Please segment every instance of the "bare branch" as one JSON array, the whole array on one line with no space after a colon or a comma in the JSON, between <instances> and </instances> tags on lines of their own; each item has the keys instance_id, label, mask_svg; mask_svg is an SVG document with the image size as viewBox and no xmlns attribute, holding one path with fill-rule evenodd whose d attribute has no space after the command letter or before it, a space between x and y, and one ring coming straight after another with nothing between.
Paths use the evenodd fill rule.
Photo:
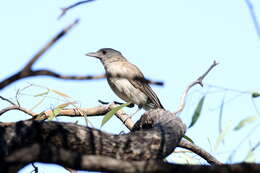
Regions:
<instances>
[{"instance_id":1,"label":"bare branch","mask_svg":"<svg viewBox=\"0 0 260 173\"><path fill-rule=\"evenodd\" d=\"M18 110L25 113L26 114L31 115L29 116L34 116L38 115L24 108L17 105L12 105L14 106L7 107L1 110L0 111L0 116L9 111L14 110Z\"/></svg>"},{"instance_id":2,"label":"bare branch","mask_svg":"<svg viewBox=\"0 0 260 173\"><path fill-rule=\"evenodd\" d=\"M203 88L202 80L203 82L203 80L210 71L217 65L219 64L215 61L213 63L205 73L196 80L190 84L184 92L182 96L181 96L179 108L178 106L177 110L173 113L177 115L178 113L182 112L185 106L185 101L189 91L192 87L198 84L202 86Z\"/></svg>"},{"instance_id":3,"label":"bare branch","mask_svg":"<svg viewBox=\"0 0 260 173\"><path fill-rule=\"evenodd\" d=\"M58 18L59 19L63 17L66 13L67 11L73 8L82 4L87 3L94 1L96 0L83 0L85 1L81 1L73 4L67 7L61 9L62 11L62 12Z\"/></svg>"},{"instance_id":4,"label":"bare branch","mask_svg":"<svg viewBox=\"0 0 260 173\"><path fill-rule=\"evenodd\" d=\"M8 99L4 97L0 96L0 100L1 99L8 102L12 105L15 105L15 103Z\"/></svg>"},{"instance_id":5,"label":"bare branch","mask_svg":"<svg viewBox=\"0 0 260 173\"><path fill-rule=\"evenodd\" d=\"M187 149L195 153L200 156L204 159L210 164L214 165L218 165L223 164L215 158L209 153L203 149L196 145L184 139L182 139L178 145L179 147Z\"/></svg>"},{"instance_id":6,"label":"bare branch","mask_svg":"<svg viewBox=\"0 0 260 173\"><path fill-rule=\"evenodd\" d=\"M59 33L49 42L30 60L25 66L22 70L22 71L27 72L31 70L32 66L46 51L51 47L61 38L70 30L77 24L78 24L79 20L78 19L73 22L73 23L69 25L65 28Z\"/></svg>"},{"instance_id":7,"label":"bare branch","mask_svg":"<svg viewBox=\"0 0 260 173\"><path fill-rule=\"evenodd\" d=\"M69 25L65 28L59 33L49 42L28 62L23 68L22 70L11 76L6 79L5 79L1 82L0 83L0 90L12 83L23 78L31 76L35 76L35 73L34 75L30 73L34 72L32 69L33 64L47 51L48 51L50 47L51 47L61 38L66 35L68 31L72 29L79 21L78 19L73 22L73 23Z\"/></svg>"}]
</instances>

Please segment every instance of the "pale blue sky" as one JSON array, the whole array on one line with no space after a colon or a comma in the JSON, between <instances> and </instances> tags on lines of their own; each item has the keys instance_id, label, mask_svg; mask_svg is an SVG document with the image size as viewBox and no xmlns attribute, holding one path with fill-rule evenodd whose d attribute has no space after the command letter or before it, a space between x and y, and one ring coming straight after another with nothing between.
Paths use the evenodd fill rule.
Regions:
<instances>
[{"instance_id":1,"label":"pale blue sky","mask_svg":"<svg viewBox=\"0 0 260 173\"><path fill-rule=\"evenodd\" d=\"M64 27L76 18L80 18L80 23L67 36L62 39L52 48L35 64L34 68L47 68L65 74L101 74L105 71L98 60L84 56L85 53L95 51L104 47L110 47L121 51L128 59L142 70L146 77L156 80L162 80L166 83L164 87L153 86L162 103L167 109L174 111L179 102L179 98L186 86L200 75L210 66L214 59L221 63L205 79L204 83L242 91L248 91L259 90L260 40L255 30L248 8L244 0L195 0L163 0L159 1L143 0L100 0L77 7L68 12L61 20L56 20L60 13L60 8L78 1L55 1L51 0L39 1L28 0L26 1L5 1L1 3L0 10L1 31L0 38L2 66L0 72L0 80L19 70L42 46ZM14 98L17 89L28 86L28 82L51 88L66 93L79 102L81 107L91 107L99 105L98 100L111 101L120 99L110 90L105 80L91 81L65 81L45 77L37 78L29 78L15 83L3 90L0 95L10 98ZM197 124L186 133L199 145L210 152L208 137L213 146L218 136L218 123L219 107L225 90L194 87L187 101L187 107L180 116L186 124L190 123L191 117L199 98L206 92L210 93L206 98L202 114ZM231 120L232 129L241 120L248 116L257 115L249 95L245 94L229 102L224 105L223 127ZM238 132L229 132L224 143L214 155L225 163L229 154L259 121ZM44 91L34 86L23 92L20 97L20 102L22 106L30 108L38 102L40 98L29 96ZM255 145L259 140L259 128L256 128L249 141L244 142L239 153L234 156L233 162L244 160L249 148L249 143ZM114 118L101 129L114 133L126 130L118 119ZM14 111L0 117L0 121L14 121L26 118L23 114ZM50 98L35 110L37 112L54 107L62 102ZM40 172L51 172L57 169L61 172L68 172L60 168L45 166L39 166ZM260 1L252 0L255 9L256 15L260 17ZM85 119L58 118L59 121L78 121L83 125ZM101 118L89 118L95 126L99 129ZM232 98L237 92L227 91L226 99ZM129 113L133 113L136 109L125 109ZM30 172L31 166L20 172ZM255 99L257 105L260 110L259 99ZM1 101L0 107L8 106ZM258 148L257 162L260 161ZM136 115L134 119L138 119L141 115Z\"/></svg>"}]
</instances>

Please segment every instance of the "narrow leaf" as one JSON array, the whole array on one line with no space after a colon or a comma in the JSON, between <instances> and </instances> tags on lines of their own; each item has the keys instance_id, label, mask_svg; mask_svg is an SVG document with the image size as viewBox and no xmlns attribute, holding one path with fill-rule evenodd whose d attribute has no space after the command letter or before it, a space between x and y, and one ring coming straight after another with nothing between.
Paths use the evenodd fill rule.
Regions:
<instances>
[{"instance_id":1,"label":"narrow leaf","mask_svg":"<svg viewBox=\"0 0 260 173\"><path fill-rule=\"evenodd\" d=\"M51 114L48 118L48 120L53 120L53 118L57 116L61 111L63 109L68 106L72 104L75 104L77 102L66 102L68 103L61 104L54 108L52 112L52 116Z\"/></svg>"},{"instance_id":2,"label":"narrow leaf","mask_svg":"<svg viewBox=\"0 0 260 173\"><path fill-rule=\"evenodd\" d=\"M63 97L72 98L66 94L56 90L52 89L51 90L51 91Z\"/></svg>"},{"instance_id":3,"label":"narrow leaf","mask_svg":"<svg viewBox=\"0 0 260 173\"><path fill-rule=\"evenodd\" d=\"M58 105L57 107L62 109L70 105L76 104L78 102L73 101L75 102L69 102L62 104Z\"/></svg>"},{"instance_id":4,"label":"narrow leaf","mask_svg":"<svg viewBox=\"0 0 260 173\"><path fill-rule=\"evenodd\" d=\"M188 128L192 127L197 121L199 117L200 116L204 101L205 97L204 95L200 100L198 104L192 117L192 119L191 123Z\"/></svg>"},{"instance_id":5,"label":"narrow leaf","mask_svg":"<svg viewBox=\"0 0 260 173\"><path fill-rule=\"evenodd\" d=\"M215 152L217 150L220 144L224 139L228 133L231 127L231 123L232 125L231 121L229 121L223 130L219 135L217 138L214 148Z\"/></svg>"},{"instance_id":6,"label":"narrow leaf","mask_svg":"<svg viewBox=\"0 0 260 173\"><path fill-rule=\"evenodd\" d=\"M40 99L39 102L38 102L29 110L32 111L41 104L43 103L43 102L47 97L47 95L46 95Z\"/></svg>"},{"instance_id":7,"label":"narrow leaf","mask_svg":"<svg viewBox=\"0 0 260 173\"><path fill-rule=\"evenodd\" d=\"M112 110L105 114L104 118L102 120L101 127L114 115L117 111L129 105L130 104L132 103L126 103L124 104L123 104L112 109Z\"/></svg>"},{"instance_id":8,"label":"narrow leaf","mask_svg":"<svg viewBox=\"0 0 260 173\"><path fill-rule=\"evenodd\" d=\"M50 90L46 91L42 93L34 95L34 97L37 97L46 95L50 92L48 91Z\"/></svg>"},{"instance_id":9,"label":"narrow leaf","mask_svg":"<svg viewBox=\"0 0 260 173\"><path fill-rule=\"evenodd\" d=\"M225 95L224 95L221 102L219 116L219 133L223 132L222 131L222 123L223 111L225 99Z\"/></svg>"},{"instance_id":10,"label":"narrow leaf","mask_svg":"<svg viewBox=\"0 0 260 173\"><path fill-rule=\"evenodd\" d=\"M60 108L56 107L53 111L52 109L52 113L48 118L48 120L53 120L54 116L55 117L59 114L62 109L63 108Z\"/></svg>"},{"instance_id":11,"label":"narrow leaf","mask_svg":"<svg viewBox=\"0 0 260 173\"><path fill-rule=\"evenodd\" d=\"M185 135L182 137L184 138L190 142L194 144L194 141L189 137Z\"/></svg>"},{"instance_id":12,"label":"narrow leaf","mask_svg":"<svg viewBox=\"0 0 260 173\"><path fill-rule=\"evenodd\" d=\"M236 127L235 126L234 130L239 130L245 126L251 123L259 118L260 118L260 116L252 116L248 117L240 121Z\"/></svg>"},{"instance_id":13,"label":"narrow leaf","mask_svg":"<svg viewBox=\"0 0 260 173\"><path fill-rule=\"evenodd\" d=\"M251 96L253 97L251 98L255 98L260 96L260 93L256 92L253 92Z\"/></svg>"}]
</instances>

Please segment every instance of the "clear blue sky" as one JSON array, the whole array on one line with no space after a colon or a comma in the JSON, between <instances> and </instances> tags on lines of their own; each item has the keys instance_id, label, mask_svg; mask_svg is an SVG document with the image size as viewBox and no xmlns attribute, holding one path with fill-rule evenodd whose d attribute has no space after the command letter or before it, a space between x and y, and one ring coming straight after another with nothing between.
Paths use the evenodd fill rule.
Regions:
<instances>
[{"instance_id":1,"label":"clear blue sky","mask_svg":"<svg viewBox=\"0 0 260 173\"><path fill-rule=\"evenodd\" d=\"M165 107L173 112L177 106L181 95L186 86L204 72L215 59L221 63L207 77L204 82L211 85L244 91L259 91L260 57L260 39L257 34L248 8L244 0L216 0L212 1L204 0L184 0L180 1L172 0L153 1L149 0L100 0L77 7L68 12L61 20L57 20L61 8L78 1L55 1L51 0L39 1L28 0L26 1L2 1L0 8L0 19L1 23L0 42L1 48L0 55L2 62L0 73L0 81L20 69L39 49L64 27L76 18L80 18L80 24L54 46L35 64L34 68L47 68L65 74L76 74L80 75L95 74L103 74L104 70L100 62L83 54L94 51L104 47L110 47L121 51L128 59L142 70L146 77L156 80L162 80L166 83L164 87L153 87ZM231 129L226 137L224 142L216 152L212 152L219 160L226 162L229 154L259 121L252 124L237 132L232 130L239 121L248 116L257 115L249 94L243 94L235 99L227 101L239 93L205 86L205 90L195 86L191 92L187 101L187 107L180 116L186 124L190 123L191 117L200 97L207 92L205 103L201 117L195 126L188 130L187 134L200 146L211 152L210 142L213 147L218 136L218 123L219 109L224 93L226 102L223 111L223 128L231 121ZM47 77L37 77L24 80L15 83L2 91L0 95L10 98L15 98L16 91L28 85L28 82L58 90L69 95L79 102L80 107L93 107L100 104L96 100L112 101L120 99L110 90L105 80L91 81L66 81L54 79ZM234 156L233 162L238 162L244 159L250 147L256 144L259 140L260 130L258 126L253 132L252 136L241 145L240 152ZM32 87L22 92L19 99L22 106L30 108L41 99L31 96L44 91L36 87ZM115 134L126 129L118 119L114 118L101 129ZM24 114L13 111L0 117L0 121L17 121L27 118ZM50 98L33 111L39 112L53 107L63 102ZM68 172L63 169L47 165L39 167L40 172L53 172L57 169L61 172ZM260 1L252 0L256 14L260 19ZM58 121L73 121L79 120L79 124L85 124L84 119L58 118ZM89 118L95 127L99 128L101 118ZM260 153L258 148L255 155L258 162L260 161ZM260 109L260 100L255 98L256 106ZM8 105L0 101L0 109ZM129 113L134 113L135 109L125 109ZM20 172L30 172L31 166ZM138 119L141 115L136 115L134 119ZM168 160L175 159L171 155Z\"/></svg>"}]
</instances>

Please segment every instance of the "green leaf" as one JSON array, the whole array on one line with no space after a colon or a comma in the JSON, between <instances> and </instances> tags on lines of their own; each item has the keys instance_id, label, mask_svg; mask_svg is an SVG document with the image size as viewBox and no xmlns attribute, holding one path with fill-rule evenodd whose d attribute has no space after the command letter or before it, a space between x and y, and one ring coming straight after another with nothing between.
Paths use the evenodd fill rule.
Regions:
<instances>
[{"instance_id":1,"label":"green leaf","mask_svg":"<svg viewBox=\"0 0 260 173\"><path fill-rule=\"evenodd\" d=\"M191 123L188 128L192 127L197 121L199 117L200 116L204 101L205 97L204 95L200 100L198 104L192 117L192 119Z\"/></svg>"},{"instance_id":2,"label":"green leaf","mask_svg":"<svg viewBox=\"0 0 260 173\"><path fill-rule=\"evenodd\" d=\"M34 97L37 97L47 95L49 93L49 89L48 91L38 94L34 95Z\"/></svg>"},{"instance_id":3,"label":"green leaf","mask_svg":"<svg viewBox=\"0 0 260 173\"><path fill-rule=\"evenodd\" d=\"M60 112L62 109L63 108L58 108L56 107L53 111L52 109L52 113L48 118L48 120L53 120L53 118L57 116Z\"/></svg>"},{"instance_id":4,"label":"green leaf","mask_svg":"<svg viewBox=\"0 0 260 173\"><path fill-rule=\"evenodd\" d=\"M251 96L253 97L251 98L255 98L260 96L260 93L256 92L253 92Z\"/></svg>"},{"instance_id":5,"label":"green leaf","mask_svg":"<svg viewBox=\"0 0 260 173\"><path fill-rule=\"evenodd\" d=\"M104 118L102 120L101 127L114 115L117 111L129 105L130 103L131 105L130 101L129 103L126 103L116 107L112 109L112 110L105 114Z\"/></svg>"},{"instance_id":6,"label":"green leaf","mask_svg":"<svg viewBox=\"0 0 260 173\"><path fill-rule=\"evenodd\" d=\"M57 116L61 111L63 109L68 106L72 104L75 104L77 102L69 102L59 105L52 110L52 116L51 114L48 118L48 120L53 120L53 118Z\"/></svg>"},{"instance_id":7,"label":"green leaf","mask_svg":"<svg viewBox=\"0 0 260 173\"><path fill-rule=\"evenodd\" d=\"M240 121L236 127L235 126L234 130L239 130L244 127L244 126L249 124L256 120L256 119L260 118L260 116L252 116L248 117Z\"/></svg>"},{"instance_id":8,"label":"green leaf","mask_svg":"<svg viewBox=\"0 0 260 173\"><path fill-rule=\"evenodd\" d=\"M72 98L66 94L56 90L52 89L51 90L51 91L63 97Z\"/></svg>"},{"instance_id":9,"label":"green leaf","mask_svg":"<svg viewBox=\"0 0 260 173\"><path fill-rule=\"evenodd\" d=\"M223 130L219 135L217 138L214 148L215 152L217 150L220 144L224 139L228 133L230 129L232 124L231 121L229 121Z\"/></svg>"},{"instance_id":10,"label":"green leaf","mask_svg":"<svg viewBox=\"0 0 260 173\"><path fill-rule=\"evenodd\" d=\"M194 144L194 141L189 137L185 135L182 137L184 138L190 142Z\"/></svg>"}]
</instances>

